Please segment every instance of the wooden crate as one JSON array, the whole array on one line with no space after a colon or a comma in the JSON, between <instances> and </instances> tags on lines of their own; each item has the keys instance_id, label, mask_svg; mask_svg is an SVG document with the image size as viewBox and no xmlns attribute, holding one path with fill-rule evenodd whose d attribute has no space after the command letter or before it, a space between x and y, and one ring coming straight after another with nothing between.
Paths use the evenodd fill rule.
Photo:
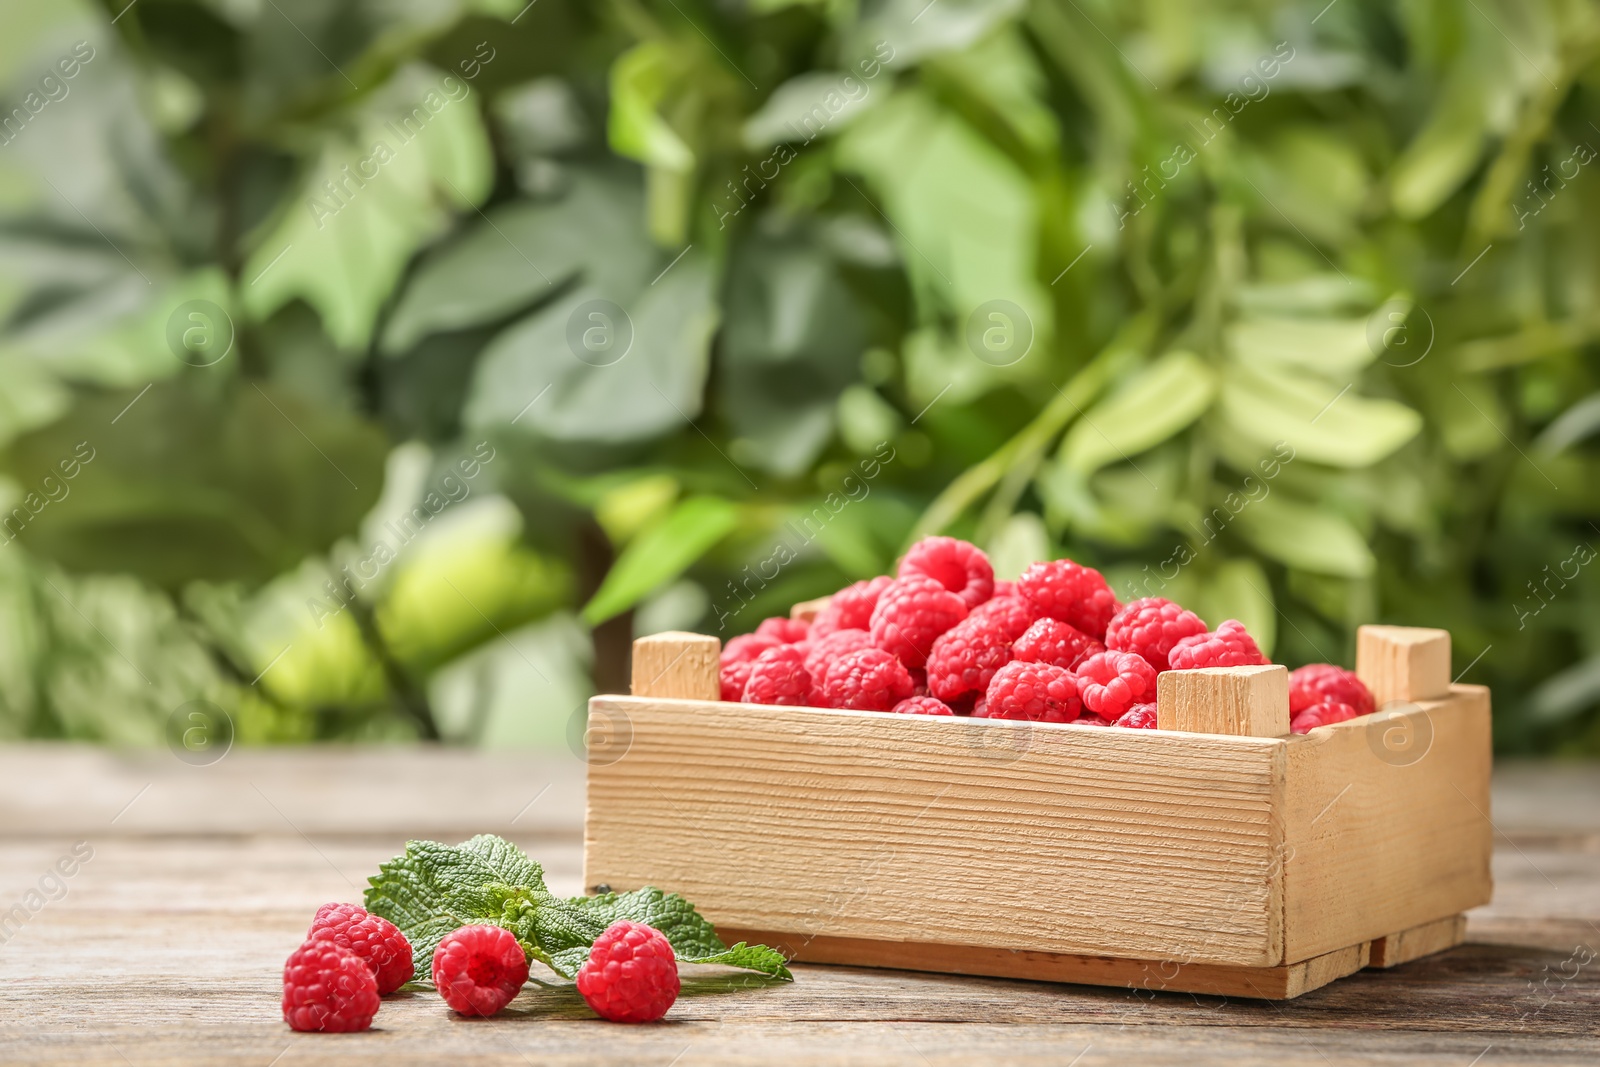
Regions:
<instances>
[{"instance_id":1,"label":"wooden crate","mask_svg":"<svg viewBox=\"0 0 1600 1067\"><path fill-rule=\"evenodd\" d=\"M620 891L652 884L692 899L729 942L746 938L776 945L799 960L1277 999L1291 998L1362 968L1393 966L1461 943L1465 910L1490 901L1490 709L1487 689L1449 683L1449 635L1445 631L1368 626L1359 631L1357 671L1376 695L1380 712L1297 736L1288 734L1287 671L1281 666L1165 672L1158 683L1158 731L754 705L720 702L715 637L666 633L635 642L633 696L599 696L590 702L590 721L609 741L589 756L585 883Z\"/></svg>"}]
</instances>

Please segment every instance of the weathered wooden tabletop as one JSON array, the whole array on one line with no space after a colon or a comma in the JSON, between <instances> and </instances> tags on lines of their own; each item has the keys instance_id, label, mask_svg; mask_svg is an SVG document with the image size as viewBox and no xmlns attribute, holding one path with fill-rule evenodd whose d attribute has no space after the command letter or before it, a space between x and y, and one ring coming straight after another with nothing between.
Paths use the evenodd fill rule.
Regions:
<instances>
[{"instance_id":1,"label":"weathered wooden tabletop","mask_svg":"<svg viewBox=\"0 0 1600 1067\"><path fill-rule=\"evenodd\" d=\"M292 1034L279 1016L280 969L320 902L358 899L365 879L410 836L455 841L482 831L510 836L544 864L556 891L581 892L582 767L576 759L411 750L236 751L212 766L187 766L166 753L115 754L73 747L12 746L0 754L0 1063L121 1065L220 1063L269 1067L323 1063L556 1065L631 1064L664 1067L761 1062L849 1064L1267 1064L1425 1063L1462 1067L1511 1063L1600 1063L1600 766L1502 765L1495 780L1495 902L1470 915L1468 945L1391 971L1365 971L1293 1001L1276 1003L847 968L796 966L794 984L756 987L716 970L686 978L683 995L662 1024L621 1027L595 1019L571 988L530 988L495 1020L461 1020L429 992L387 999L370 1034ZM88 857L68 879L48 875L75 848Z\"/></svg>"}]
</instances>

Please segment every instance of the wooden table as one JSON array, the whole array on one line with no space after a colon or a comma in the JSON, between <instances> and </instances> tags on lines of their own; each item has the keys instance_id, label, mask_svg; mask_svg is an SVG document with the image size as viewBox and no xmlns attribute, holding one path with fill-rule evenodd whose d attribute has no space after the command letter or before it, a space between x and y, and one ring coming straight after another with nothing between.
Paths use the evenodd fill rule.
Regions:
<instances>
[{"instance_id":1,"label":"wooden table","mask_svg":"<svg viewBox=\"0 0 1600 1067\"><path fill-rule=\"evenodd\" d=\"M793 985L758 986L714 970L686 977L683 995L662 1025L624 1028L595 1019L571 988L530 988L495 1020L461 1020L428 991L389 999L367 1035L292 1034L279 1016L280 968L322 901L359 899L364 880L410 836L456 841L481 831L510 836L545 865L554 890L581 892L582 765L573 757L403 749L237 750L210 767L186 766L164 751L127 754L64 746L0 746L0 922L19 905L26 917L0 930L0 1064L116 1065L216 1063L271 1067L324 1063L508 1065L623 1064L665 1067L762 1062L848 1064L1265 1064L1423 1063L1456 1066L1600 1061L1600 765L1504 765L1495 776L1495 902L1471 914L1468 945L1385 973L1369 970L1284 1004L850 968L796 967ZM75 847L90 856L67 879L46 877Z\"/></svg>"}]
</instances>

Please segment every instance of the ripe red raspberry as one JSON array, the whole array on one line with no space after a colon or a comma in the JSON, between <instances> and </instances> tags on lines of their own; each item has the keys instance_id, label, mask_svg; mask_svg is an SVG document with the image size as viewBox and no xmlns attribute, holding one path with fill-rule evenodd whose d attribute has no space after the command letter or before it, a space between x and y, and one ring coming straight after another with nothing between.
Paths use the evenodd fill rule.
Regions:
<instances>
[{"instance_id":1,"label":"ripe red raspberry","mask_svg":"<svg viewBox=\"0 0 1600 1067\"><path fill-rule=\"evenodd\" d=\"M896 579L883 591L873 612L869 629L876 645L896 656L908 667L923 667L935 640L967 616L967 605L959 596L947 590L936 580L919 574Z\"/></svg>"},{"instance_id":2,"label":"ripe red raspberry","mask_svg":"<svg viewBox=\"0 0 1600 1067\"><path fill-rule=\"evenodd\" d=\"M941 635L934 643L927 660L928 687L931 695L943 701L955 700L968 692L985 693L995 671L1013 659L1012 644L1027 627L1027 612L1002 610L979 615L972 615Z\"/></svg>"},{"instance_id":3,"label":"ripe red raspberry","mask_svg":"<svg viewBox=\"0 0 1600 1067\"><path fill-rule=\"evenodd\" d=\"M594 943L588 960L581 966L576 979L578 991L593 1010L607 1020L625 1023L645 1023L660 1019L673 1004L681 988L673 949L664 935L648 925L620 919L606 929Z\"/></svg>"},{"instance_id":4,"label":"ripe red raspberry","mask_svg":"<svg viewBox=\"0 0 1600 1067\"><path fill-rule=\"evenodd\" d=\"M773 638L785 644L799 643L807 639L810 627L808 623L783 617L771 617L762 621L754 632L758 635Z\"/></svg>"},{"instance_id":5,"label":"ripe red raspberry","mask_svg":"<svg viewBox=\"0 0 1600 1067\"><path fill-rule=\"evenodd\" d=\"M1289 674L1289 705L1292 716L1317 704L1328 702L1348 704L1360 715L1373 713L1375 705L1374 697L1366 685L1352 672L1332 664L1318 663L1302 666Z\"/></svg>"},{"instance_id":6,"label":"ripe red raspberry","mask_svg":"<svg viewBox=\"0 0 1600 1067\"><path fill-rule=\"evenodd\" d=\"M357 905L341 903L326 903L318 909L308 933L308 938L332 941L363 959L374 972L379 995L393 993L413 977L414 969L412 947L398 928L386 919L369 913Z\"/></svg>"},{"instance_id":7,"label":"ripe red raspberry","mask_svg":"<svg viewBox=\"0 0 1600 1067\"><path fill-rule=\"evenodd\" d=\"M827 666L822 687L822 696L826 707L881 711L887 711L900 701L913 695L914 681L904 665L890 653L878 648L868 648L844 654Z\"/></svg>"},{"instance_id":8,"label":"ripe red raspberry","mask_svg":"<svg viewBox=\"0 0 1600 1067\"><path fill-rule=\"evenodd\" d=\"M1047 617L1034 621L1012 645L1014 658L1022 661L1046 663L1072 670L1090 656L1105 651L1106 646L1064 622Z\"/></svg>"},{"instance_id":9,"label":"ripe red raspberry","mask_svg":"<svg viewBox=\"0 0 1600 1067\"><path fill-rule=\"evenodd\" d=\"M367 1030L380 1006L377 982L367 962L331 939L308 939L287 958L283 974L282 1014L286 1022L295 1031L352 1032Z\"/></svg>"},{"instance_id":10,"label":"ripe red raspberry","mask_svg":"<svg viewBox=\"0 0 1600 1067\"><path fill-rule=\"evenodd\" d=\"M742 697L743 702L758 704L803 706L809 702L812 688L812 678L805 668L805 651L798 645L780 645L762 653L752 666Z\"/></svg>"},{"instance_id":11,"label":"ripe red raspberry","mask_svg":"<svg viewBox=\"0 0 1600 1067\"><path fill-rule=\"evenodd\" d=\"M435 951L432 964L432 978L442 997L451 1008L463 1015L492 1016L511 1002L528 979L529 968L526 955L513 934L502 927L490 925L466 925L445 936Z\"/></svg>"},{"instance_id":12,"label":"ripe red raspberry","mask_svg":"<svg viewBox=\"0 0 1600 1067\"><path fill-rule=\"evenodd\" d=\"M901 714L913 714L949 716L954 714L953 710L943 702L930 696L912 696L897 703L890 709L892 713Z\"/></svg>"},{"instance_id":13,"label":"ripe red raspberry","mask_svg":"<svg viewBox=\"0 0 1600 1067\"><path fill-rule=\"evenodd\" d=\"M1050 664L1013 661L998 670L989 684L981 717L1052 722L1069 722L1077 719L1081 711L1081 703L1072 672Z\"/></svg>"},{"instance_id":14,"label":"ripe red raspberry","mask_svg":"<svg viewBox=\"0 0 1600 1067\"><path fill-rule=\"evenodd\" d=\"M868 580L858 581L832 595L827 606L818 613L811 626L811 638L816 639L836 631L846 629L869 630L872 613L882 592L893 580L885 575Z\"/></svg>"},{"instance_id":15,"label":"ripe red raspberry","mask_svg":"<svg viewBox=\"0 0 1600 1067\"><path fill-rule=\"evenodd\" d=\"M1293 716L1290 724L1292 733L1303 734L1317 727L1342 722L1362 714L1357 708L1345 703L1333 701L1326 701L1309 706Z\"/></svg>"},{"instance_id":16,"label":"ripe red raspberry","mask_svg":"<svg viewBox=\"0 0 1600 1067\"><path fill-rule=\"evenodd\" d=\"M992 596L997 598L1017 595L1014 581L996 580Z\"/></svg>"},{"instance_id":17,"label":"ripe red raspberry","mask_svg":"<svg viewBox=\"0 0 1600 1067\"><path fill-rule=\"evenodd\" d=\"M1134 704L1120 717L1114 721L1113 725L1130 728L1157 729L1157 708L1156 703Z\"/></svg>"},{"instance_id":18,"label":"ripe red raspberry","mask_svg":"<svg viewBox=\"0 0 1600 1067\"><path fill-rule=\"evenodd\" d=\"M874 647L870 633L863 629L846 629L836 631L811 641L804 661L804 668L811 674L814 686L820 688L820 683L829 663L846 653Z\"/></svg>"},{"instance_id":19,"label":"ripe red raspberry","mask_svg":"<svg viewBox=\"0 0 1600 1067\"><path fill-rule=\"evenodd\" d=\"M987 601L992 597L994 589L993 569L986 555L973 544L951 537L935 536L922 539L908 549L898 568L898 576L923 575L937 580L943 587L960 596L969 609Z\"/></svg>"},{"instance_id":20,"label":"ripe red raspberry","mask_svg":"<svg viewBox=\"0 0 1600 1067\"><path fill-rule=\"evenodd\" d=\"M1118 719L1134 705L1149 702L1156 693L1156 672L1138 653L1107 651L1092 655L1077 668L1076 679L1079 693L1085 706L1093 712L1111 721Z\"/></svg>"},{"instance_id":21,"label":"ripe red raspberry","mask_svg":"<svg viewBox=\"0 0 1600 1067\"><path fill-rule=\"evenodd\" d=\"M1121 608L1108 624L1105 640L1106 647L1111 650L1137 653L1159 672L1170 669L1168 657L1173 647L1180 639L1206 633L1206 624L1195 614L1164 598L1150 597L1132 601Z\"/></svg>"},{"instance_id":22,"label":"ripe red raspberry","mask_svg":"<svg viewBox=\"0 0 1600 1067\"><path fill-rule=\"evenodd\" d=\"M976 618L988 620L999 625L1016 628L1019 633L1026 630L1027 626L1041 617L1038 611L1025 599L1016 595L997 596L970 610L968 614L969 619Z\"/></svg>"},{"instance_id":23,"label":"ripe red raspberry","mask_svg":"<svg viewBox=\"0 0 1600 1067\"><path fill-rule=\"evenodd\" d=\"M1073 721L1077 725L1107 727L1112 725L1112 723L1093 714L1081 714L1079 718Z\"/></svg>"},{"instance_id":24,"label":"ripe red raspberry","mask_svg":"<svg viewBox=\"0 0 1600 1067\"><path fill-rule=\"evenodd\" d=\"M1269 662L1240 622L1231 619L1223 622L1214 632L1199 634L1183 638L1174 645L1168 656L1170 669L1181 670L1214 667L1256 665L1264 665Z\"/></svg>"},{"instance_id":25,"label":"ripe red raspberry","mask_svg":"<svg viewBox=\"0 0 1600 1067\"><path fill-rule=\"evenodd\" d=\"M1081 566L1070 559L1035 563L1017 580L1017 589L1040 613L1070 624L1089 636L1101 641L1108 623L1118 609L1116 598L1098 570Z\"/></svg>"},{"instance_id":26,"label":"ripe red raspberry","mask_svg":"<svg viewBox=\"0 0 1600 1067\"><path fill-rule=\"evenodd\" d=\"M743 693L755 661L761 653L782 644L768 635L752 634L737 635L725 644L720 657L721 700L738 702L743 699Z\"/></svg>"}]
</instances>

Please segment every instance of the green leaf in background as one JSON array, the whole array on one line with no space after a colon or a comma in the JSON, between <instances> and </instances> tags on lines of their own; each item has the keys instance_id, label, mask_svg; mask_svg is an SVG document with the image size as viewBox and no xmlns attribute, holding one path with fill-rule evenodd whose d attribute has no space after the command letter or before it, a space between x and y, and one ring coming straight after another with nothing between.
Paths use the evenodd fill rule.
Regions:
<instances>
[{"instance_id":1,"label":"green leaf in background","mask_svg":"<svg viewBox=\"0 0 1600 1067\"><path fill-rule=\"evenodd\" d=\"M488 345L477 369L463 418L474 427L515 427L515 431L570 442L627 442L655 438L680 427L700 414L710 359L709 346L720 317L713 299L714 265L693 251L671 266L626 306L587 283L509 326ZM587 347L594 337L601 347L592 351Z\"/></svg>"},{"instance_id":2,"label":"green leaf in background","mask_svg":"<svg viewBox=\"0 0 1600 1067\"><path fill-rule=\"evenodd\" d=\"M587 623L597 625L629 609L645 597L677 577L738 525L738 507L718 497L700 496L683 500L660 522L642 532L627 545L582 613Z\"/></svg>"},{"instance_id":3,"label":"green leaf in background","mask_svg":"<svg viewBox=\"0 0 1600 1067\"><path fill-rule=\"evenodd\" d=\"M637 182L617 173L582 167L573 174L570 190L559 199L492 209L457 240L425 258L385 329L384 349L392 353L409 348L427 333L487 324L556 294L562 285L578 275L615 302L627 303L650 281L654 255L643 230L643 198Z\"/></svg>"},{"instance_id":4,"label":"green leaf in background","mask_svg":"<svg viewBox=\"0 0 1600 1067\"><path fill-rule=\"evenodd\" d=\"M30 491L21 538L33 551L77 570L127 572L160 587L176 588L193 579L258 583L298 565L305 556L324 553L337 539L353 531L379 495L386 444L377 428L347 413L315 408L289 393L239 383L212 395L191 377L152 384L146 390L84 397L66 418L14 441L3 460L5 472Z\"/></svg>"},{"instance_id":5,"label":"green leaf in background","mask_svg":"<svg viewBox=\"0 0 1600 1067\"><path fill-rule=\"evenodd\" d=\"M1227 344L1234 358L1244 365L1255 367L1299 368L1344 382L1374 361L1376 354L1368 343L1367 319L1262 318L1245 318L1231 325L1227 332Z\"/></svg>"},{"instance_id":6,"label":"green leaf in background","mask_svg":"<svg viewBox=\"0 0 1600 1067\"><path fill-rule=\"evenodd\" d=\"M902 243L901 255L921 297L933 306L945 308L962 324L988 300L1006 300L1020 307L1031 321L1035 348L1044 349L1053 332L1053 307L1036 276L1038 210L1033 190L1021 171L966 123L920 91L903 91L860 118L838 143L839 160L845 168L865 175L868 187L880 197Z\"/></svg>"},{"instance_id":7,"label":"green leaf in background","mask_svg":"<svg viewBox=\"0 0 1600 1067\"><path fill-rule=\"evenodd\" d=\"M1094 406L1067 433L1062 444L1062 460L1068 467L1085 474L1146 451L1187 427L1210 406L1215 390L1212 370L1192 352L1176 351L1162 356L1121 388Z\"/></svg>"},{"instance_id":8,"label":"green leaf in background","mask_svg":"<svg viewBox=\"0 0 1600 1067\"><path fill-rule=\"evenodd\" d=\"M245 307L262 319L298 296L318 310L328 333L341 346L360 348L368 344L378 313L414 252L444 231L454 210L474 208L486 195L492 180L492 158L485 130L467 83L421 64L404 71L353 116L353 134L330 137L308 169L299 193L283 209L276 225L259 239L246 267Z\"/></svg>"},{"instance_id":9,"label":"green leaf in background","mask_svg":"<svg viewBox=\"0 0 1600 1067\"><path fill-rule=\"evenodd\" d=\"M684 243L688 218L689 181L696 163L694 150L659 112L686 77L686 55L667 40L650 40L635 46L615 60L610 75L611 103L607 128L610 145L616 153L647 165L650 229L653 236L667 246Z\"/></svg>"},{"instance_id":10,"label":"green leaf in background","mask_svg":"<svg viewBox=\"0 0 1600 1067\"><path fill-rule=\"evenodd\" d=\"M1365 537L1344 518L1325 508L1286 499L1281 492L1274 492L1257 501L1249 503L1234 517L1234 524L1241 536L1264 555L1292 568L1344 578L1359 579L1371 576L1375 568L1375 560Z\"/></svg>"},{"instance_id":11,"label":"green leaf in background","mask_svg":"<svg viewBox=\"0 0 1600 1067\"><path fill-rule=\"evenodd\" d=\"M1248 368L1235 364L1225 371L1220 392L1219 413L1235 431L1266 447L1285 441L1295 450L1296 458L1343 468L1365 468L1391 455L1419 432L1423 421L1415 411L1393 400L1359 396L1350 382L1343 388L1264 367Z\"/></svg>"}]
</instances>

